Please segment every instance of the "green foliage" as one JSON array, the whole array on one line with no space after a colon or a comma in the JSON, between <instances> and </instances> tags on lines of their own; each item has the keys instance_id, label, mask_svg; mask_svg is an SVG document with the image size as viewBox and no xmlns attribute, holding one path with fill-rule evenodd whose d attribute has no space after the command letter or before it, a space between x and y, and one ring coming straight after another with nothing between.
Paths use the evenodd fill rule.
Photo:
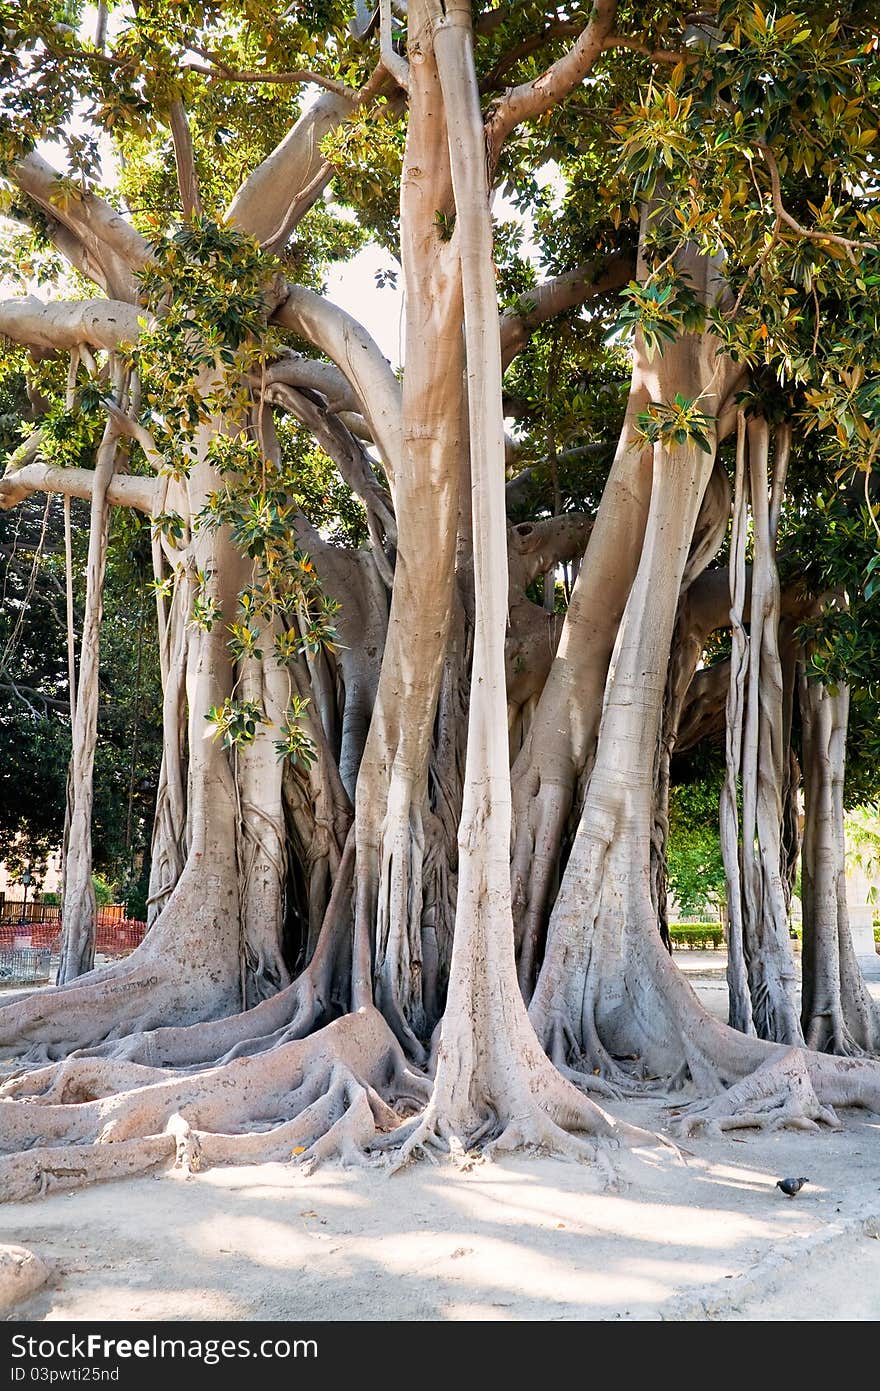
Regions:
<instances>
[{"instance_id":1,"label":"green foliage","mask_svg":"<svg viewBox=\"0 0 880 1391\"><path fill-rule=\"evenodd\" d=\"M281 726L280 739L275 742L275 748L280 758L289 758L294 764L298 763L307 769L315 759L316 753L314 746L304 731L302 720L309 703L308 700L294 696L291 701L288 717Z\"/></svg>"},{"instance_id":2,"label":"green foliage","mask_svg":"<svg viewBox=\"0 0 880 1391\"><path fill-rule=\"evenodd\" d=\"M219 705L210 706L205 718L214 730L214 738L220 740L226 749L253 743L259 725L267 722L262 706L256 702L236 699L228 697Z\"/></svg>"},{"instance_id":3,"label":"green foliage","mask_svg":"<svg viewBox=\"0 0 880 1391\"><path fill-rule=\"evenodd\" d=\"M725 946L725 929L717 922L681 924L671 923L669 927L669 933L673 948L697 950L719 950Z\"/></svg>"},{"instance_id":4,"label":"green foliage","mask_svg":"<svg viewBox=\"0 0 880 1391\"><path fill-rule=\"evenodd\" d=\"M98 908L116 903L116 886L107 880L105 876L99 873L92 873L92 884Z\"/></svg>"},{"instance_id":5,"label":"green foliage","mask_svg":"<svg viewBox=\"0 0 880 1391\"><path fill-rule=\"evenodd\" d=\"M714 430L714 420L698 409L698 401L687 399L677 392L669 405L653 401L637 418L638 438L647 443L662 442L668 446L683 446L690 442L695 444L702 452L711 453L711 447L708 436Z\"/></svg>"},{"instance_id":6,"label":"green foliage","mask_svg":"<svg viewBox=\"0 0 880 1391\"><path fill-rule=\"evenodd\" d=\"M704 912L709 905L720 911L726 897L726 883L719 836L719 805L721 774L719 770L697 781L673 787L670 792L669 829L667 852L668 885L682 912L687 915Z\"/></svg>"},{"instance_id":7,"label":"green foliage","mask_svg":"<svg viewBox=\"0 0 880 1391\"><path fill-rule=\"evenodd\" d=\"M609 332L609 338L620 332L628 333L639 327L644 343L646 355L649 361L668 343L672 343L681 333L701 330L705 324L706 313L684 276L676 276L667 266L663 272L642 285L632 281L621 293L622 303L617 322Z\"/></svg>"}]
</instances>

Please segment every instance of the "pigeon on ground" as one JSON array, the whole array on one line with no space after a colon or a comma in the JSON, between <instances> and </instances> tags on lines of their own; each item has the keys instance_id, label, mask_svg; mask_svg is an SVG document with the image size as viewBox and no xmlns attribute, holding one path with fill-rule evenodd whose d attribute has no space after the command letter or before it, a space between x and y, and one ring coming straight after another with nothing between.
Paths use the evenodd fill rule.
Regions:
<instances>
[{"instance_id":1,"label":"pigeon on ground","mask_svg":"<svg viewBox=\"0 0 880 1391\"><path fill-rule=\"evenodd\" d=\"M784 1194L790 1198L795 1197L800 1190L809 1180L804 1177L789 1177L777 1181L776 1185Z\"/></svg>"}]
</instances>

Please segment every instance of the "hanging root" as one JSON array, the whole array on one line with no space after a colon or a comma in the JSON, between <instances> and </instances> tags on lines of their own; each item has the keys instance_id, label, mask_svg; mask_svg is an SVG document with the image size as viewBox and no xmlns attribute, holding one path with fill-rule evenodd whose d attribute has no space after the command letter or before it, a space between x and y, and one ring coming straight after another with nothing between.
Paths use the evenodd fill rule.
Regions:
<instances>
[{"instance_id":1,"label":"hanging root","mask_svg":"<svg viewBox=\"0 0 880 1391\"><path fill-rule=\"evenodd\" d=\"M771 1058L718 1097L693 1103L676 1116L673 1127L675 1132L685 1139L701 1129L714 1136L728 1130L744 1128L767 1129L791 1128L816 1132L822 1124L835 1130L841 1127L833 1109L820 1103L810 1076L807 1054L802 1049L793 1048Z\"/></svg>"},{"instance_id":2,"label":"hanging root","mask_svg":"<svg viewBox=\"0 0 880 1391\"><path fill-rule=\"evenodd\" d=\"M332 1156L349 1163L366 1162L366 1149L376 1137L398 1125L402 1115L424 1104L429 1089L426 1079L409 1070L399 1045L377 1010L368 1009L343 1017L307 1039L282 1044L252 1057L242 1057L213 1068L184 1076L113 1059L73 1059L53 1072L43 1089L24 1096L19 1081L13 1084L20 1094L0 1101L0 1189L6 1201L23 1199L104 1179L135 1174L172 1161L186 1173L206 1165L295 1159L308 1168Z\"/></svg>"}]
</instances>

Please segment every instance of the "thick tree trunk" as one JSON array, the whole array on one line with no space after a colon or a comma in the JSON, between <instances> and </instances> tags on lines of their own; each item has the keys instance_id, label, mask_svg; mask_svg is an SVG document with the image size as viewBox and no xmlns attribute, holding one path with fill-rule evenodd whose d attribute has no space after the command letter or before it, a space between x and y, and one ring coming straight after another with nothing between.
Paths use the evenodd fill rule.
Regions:
<instances>
[{"instance_id":1,"label":"thick tree trunk","mask_svg":"<svg viewBox=\"0 0 880 1391\"><path fill-rule=\"evenodd\" d=\"M540 960L546 926L561 871L560 854L577 789L587 773L594 755L609 661L638 563L649 502L651 482L651 450L632 447L635 420L651 399L664 399L658 376L663 366L648 364L639 342L624 425L550 671L532 715L528 734L513 768L514 839L512 861L513 900L521 988L528 999Z\"/></svg>"},{"instance_id":2,"label":"thick tree trunk","mask_svg":"<svg viewBox=\"0 0 880 1391\"><path fill-rule=\"evenodd\" d=\"M582 814L548 930L547 950L530 1011L539 1036L562 1065L572 1056L614 1076L619 1074L612 1056L646 1055L664 1050L650 1011L640 1006L650 993L643 978L644 937L650 935L662 951L651 893L651 853L654 781L670 650L680 591L701 505L714 463L714 451L705 454L696 445L668 446L662 442L654 445L652 493L640 563L620 628L610 670L596 754ZM711 415L719 410L729 373L717 358L711 336L685 335L666 351L654 371L689 399L701 398L702 409ZM711 264L697 262L695 278L710 299L715 285ZM664 400L663 391L655 391L651 399Z\"/></svg>"},{"instance_id":3,"label":"thick tree trunk","mask_svg":"<svg viewBox=\"0 0 880 1391\"><path fill-rule=\"evenodd\" d=\"M803 978L802 1025L808 1047L846 1056L880 1052L880 1011L867 990L853 950L847 915L843 792L850 690L845 685L832 690L801 675L800 686L805 803L802 861L803 944L802 974Z\"/></svg>"},{"instance_id":4,"label":"thick tree trunk","mask_svg":"<svg viewBox=\"0 0 880 1391\"><path fill-rule=\"evenodd\" d=\"M460 269L449 243L442 241L435 213L450 206L451 191L443 98L426 28L425 4L415 3L408 15L409 46L419 57L412 65L408 130L401 194L401 242L406 301L407 370L404 379L402 464L394 481L393 496L399 540L382 670L357 785L356 808L357 870L354 1000L359 1007L374 999L406 1047L418 1058L437 1018L425 1008L425 962L438 959L430 916L425 919L425 850L429 760L452 607L459 490L463 442L459 434L463 373Z\"/></svg>"},{"instance_id":5,"label":"thick tree trunk","mask_svg":"<svg viewBox=\"0 0 880 1391\"><path fill-rule=\"evenodd\" d=\"M450 978L433 1091L425 1116L416 1124L402 1151L405 1158L415 1147L439 1143L462 1155L473 1144L490 1137L495 1149L535 1145L571 1152L584 1152L584 1132L611 1137L636 1133L620 1126L558 1075L538 1045L516 983L509 859L511 800L505 713L504 638L507 619L507 572L501 365L483 129L472 49L469 8L448 7L434 28L434 44L446 104L464 292L470 416L475 597L474 653L463 806L459 835L458 899Z\"/></svg>"}]
</instances>

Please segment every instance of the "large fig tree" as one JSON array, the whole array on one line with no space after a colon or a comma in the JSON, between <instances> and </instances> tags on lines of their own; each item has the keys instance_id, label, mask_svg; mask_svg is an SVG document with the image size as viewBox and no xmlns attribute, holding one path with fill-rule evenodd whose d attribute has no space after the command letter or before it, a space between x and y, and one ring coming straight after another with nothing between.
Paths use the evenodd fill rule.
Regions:
<instances>
[{"instance_id":1,"label":"large fig tree","mask_svg":"<svg viewBox=\"0 0 880 1391\"><path fill-rule=\"evenodd\" d=\"M681 1127L835 1123L834 1105L880 1106L877 1015L853 957L841 888L848 678L871 683L845 639L870 619L876 513L872 477L878 434L876 108L880 71L870 5L812 6L804 13L728 1L694 16L684 6L597 1L587 10L429 0L286 8L268 3L122 5L85 14L32 0L8 6L3 35L2 171L11 232L7 259L30 293L0 303L0 325L34 408L0 485L4 507L47 492L89 501L84 606L69 639L75 665L59 985L0 1008L0 1046L15 1064L3 1107L4 1191L13 1196L178 1159L214 1161L533 1145L572 1152L650 1137L616 1121L604 1102L647 1085L684 1089ZM114 507L150 517L164 724L146 939L128 959L94 970L91 828L108 529ZM720 823L728 890L731 1026L707 1016L664 946L668 798L683 754L720 735L726 747ZM324 269L373 238L399 259L404 349L399 375L349 309L323 293ZM792 563L819 505L842 492L860 535L856 584L814 523L810 565ZM807 977L799 1015L787 913L798 854L801 769Z\"/></svg>"}]
</instances>

